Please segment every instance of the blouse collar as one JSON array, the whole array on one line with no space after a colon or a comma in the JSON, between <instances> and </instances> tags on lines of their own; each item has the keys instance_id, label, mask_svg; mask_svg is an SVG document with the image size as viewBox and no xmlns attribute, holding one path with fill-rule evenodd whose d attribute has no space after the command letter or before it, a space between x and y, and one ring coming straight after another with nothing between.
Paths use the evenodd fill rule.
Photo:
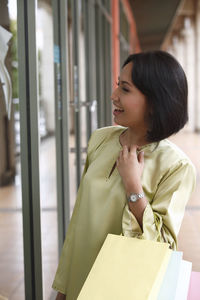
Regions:
<instances>
[{"instance_id":1,"label":"blouse collar","mask_svg":"<svg viewBox=\"0 0 200 300\"><path fill-rule=\"evenodd\" d=\"M138 153L142 151L146 151L144 152L148 151L152 152L155 151L159 144L159 142L151 142L153 143L149 143L144 145L140 147L139 148L137 151ZM126 128L122 128L119 133L118 138L118 143L122 149L122 146L119 139L121 134L125 132L128 129Z\"/></svg>"}]
</instances>

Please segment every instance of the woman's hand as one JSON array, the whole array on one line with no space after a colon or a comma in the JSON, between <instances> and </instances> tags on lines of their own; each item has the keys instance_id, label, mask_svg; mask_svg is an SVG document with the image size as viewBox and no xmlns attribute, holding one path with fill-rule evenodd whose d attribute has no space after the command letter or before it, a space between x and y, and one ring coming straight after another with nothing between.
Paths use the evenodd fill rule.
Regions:
<instances>
[{"instance_id":1,"label":"woman's hand","mask_svg":"<svg viewBox=\"0 0 200 300\"><path fill-rule=\"evenodd\" d=\"M141 176L143 171L144 165L144 152L139 152L141 153L137 154L137 145L136 147L135 145L130 147L130 149L129 150L127 146L123 146L123 148L119 155L118 159L117 160L117 167L120 175L121 175L124 185L127 194L132 193L138 193L142 192Z\"/></svg>"},{"instance_id":2,"label":"woman's hand","mask_svg":"<svg viewBox=\"0 0 200 300\"><path fill-rule=\"evenodd\" d=\"M144 152L139 152L141 153L137 154L137 146L131 146L129 151L128 146L123 146L123 148L119 155L118 159L117 160L117 167L120 174L122 178L127 196L128 196L132 193L137 193L135 194L143 193L141 178L144 166ZM128 205L130 210L136 218L142 230L143 230L143 214L148 202L147 201L145 197L144 197L133 203L129 201Z\"/></svg>"}]
</instances>

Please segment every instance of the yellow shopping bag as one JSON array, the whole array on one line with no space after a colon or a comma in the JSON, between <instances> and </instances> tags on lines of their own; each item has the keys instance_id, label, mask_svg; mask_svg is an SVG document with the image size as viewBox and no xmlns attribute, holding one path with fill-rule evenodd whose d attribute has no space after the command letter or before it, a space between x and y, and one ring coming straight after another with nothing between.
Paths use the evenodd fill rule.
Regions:
<instances>
[{"instance_id":1,"label":"yellow shopping bag","mask_svg":"<svg viewBox=\"0 0 200 300\"><path fill-rule=\"evenodd\" d=\"M89 274L77 299L82 300L155 300L159 291L171 254L172 250L170 250L168 244L151 241L108 234L108 235L101 249Z\"/></svg>"}]
</instances>

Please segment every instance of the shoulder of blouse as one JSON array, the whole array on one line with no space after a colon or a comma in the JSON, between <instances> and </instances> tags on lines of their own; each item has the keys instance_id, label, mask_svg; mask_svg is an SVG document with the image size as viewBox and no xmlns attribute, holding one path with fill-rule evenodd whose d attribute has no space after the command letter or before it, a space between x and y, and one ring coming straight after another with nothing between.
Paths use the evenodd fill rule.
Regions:
<instances>
[{"instance_id":1,"label":"shoulder of blouse","mask_svg":"<svg viewBox=\"0 0 200 300\"><path fill-rule=\"evenodd\" d=\"M158 146L156 150L160 153L163 157L164 158L168 159L168 162L177 162L181 160L182 161L189 161L187 162L193 165L189 157L176 145L172 142L167 139L163 139L165 140L160 141Z\"/></svg>"},{"instance_id":2,"label":"shoulder of blouse","mask_svg":"<svg viewBox=\"0 0 200 300\"><path fill-rule=\"evenodd\" d=\"M176 170L179 169L184 171L185 169L190 170L191 173L194 181L195 181L196 175L196 169L190 158L176 145L167 139L160 141L158 146L155 150L155 163L159 165L160 169L160 174L165 175L165 176L170 173L172 173Z\"/></svg>"}]
</instances>

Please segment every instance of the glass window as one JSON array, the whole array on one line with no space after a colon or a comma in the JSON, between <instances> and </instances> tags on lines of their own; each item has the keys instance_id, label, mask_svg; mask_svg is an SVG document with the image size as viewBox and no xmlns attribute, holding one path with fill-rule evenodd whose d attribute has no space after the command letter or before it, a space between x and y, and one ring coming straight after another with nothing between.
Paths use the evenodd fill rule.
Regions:
<instances>
[{"instance_id":1,"label":"glass window","mask_svg":"<svg viewBox=\"0 0 200 300\"><path fill-rule=\"evenodd\" d=\"M0 123L0 190L0 254L1 258L0 269L0 292L1 296L10 299L24 299L24 270L23 247L22 214L21 181L20 172L21 168L20 159L20 118L19 113L18 78L17 38L17 9L16 0L10 0L1 2L0 17L0 44L1 50L0 61Z\"/></svg>"}]
</instances>

